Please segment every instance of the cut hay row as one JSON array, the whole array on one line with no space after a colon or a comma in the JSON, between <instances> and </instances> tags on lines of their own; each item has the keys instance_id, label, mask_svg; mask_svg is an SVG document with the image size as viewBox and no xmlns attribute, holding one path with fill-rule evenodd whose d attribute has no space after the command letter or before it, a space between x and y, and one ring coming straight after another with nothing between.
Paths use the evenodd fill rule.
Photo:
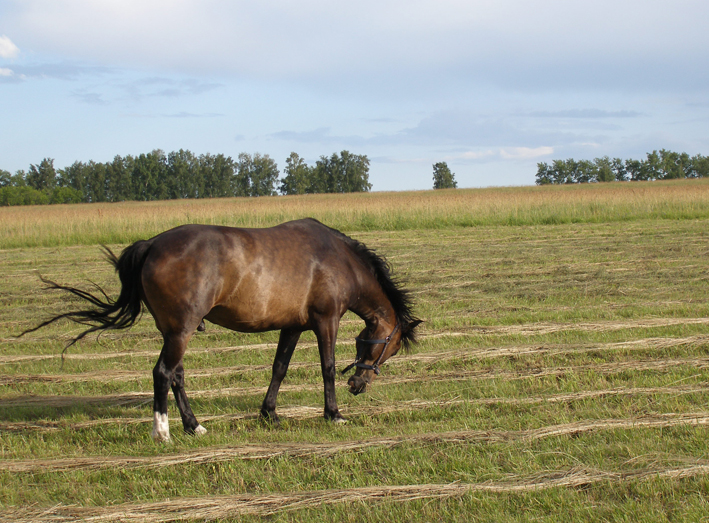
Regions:
<instances>
[{"instance_id":1,"label":"cut hay row","mask_svg":"<svg viewBox=\"0 0 709 523\"><path fill-rule=\"evenodd\" d=\"M160 350L144 350L140 351L119 351L104 353L74 353L68 352L64 354L63 358L67 360L99 360L125 358L135 358L139 357L152 358L156 358L160 355ZM261 343L236 346L232 346L208 348L190 348L188 353L192 354L241 352L247 350L260 350L275 349L277 343ZM62 357L61 352L56 354L46 354L0 355L0 365L27 362L52 360L53 359L60 360ZM316 343L301 343L298 347L316 347ZM344 345L350 344L346 341L337 343ZM72 336L64 336L68 340ZM26 344L28 340L21 339ZM17 341L17 339L13 339L8 341Z\"/></svg>"},{"instance_id":2,"label":"cut hay row","mask_svg":"<svg viewBox=\"0 0 709 523\"><path fill-rule=\"evenodd\" d=\"M371 504L458 497L471 493L521 493L556 488L569 488L588 487L595 484L608 483L619 484L656 478L673 479L683 479L709 474L709 464L696 462L689 466L625 471L604 471L573 468L548 475L523 478L515 477L499 482L410 485L382 485L342 490L323 490L307 492L278 493L258 495L209 496L172 499L161 502L137 504L124 504L105 507L87 507L58 505L46 508L13 508L0 511L0 518L18 523L75 521L98 522L112 521L156 523L170 521L201 520L215 520L250 515L266 516L291 511L344 503L364 502Z\"/></svg>"},{"instance_id":3,"label":"cut hay row","mask_svg":"<svg viewBox=\"0 0 709 523\"><path fill-rule=\"evenodd\" d=\"M697 426L709 424L709 412L699 412L687 414L658 414L639 418L621 419L590 420L517 431L484 431L476 430L421 434L388 438L377 438L365 441L312 444L297 443L289 444L271 443L266 446L258 445L246 445L238 447L224 447L167 455L138 457L124 456L107 457L101 456L51 459L11 460L0 461L0 470L16 473L39 472L45 473L112 468L126 469L131 468L152 468L191 464L212 463L237 459L246 460L271 459L286 456L293 458L324 457L343 452L362 452L372 448L391 448L405 444L424 445L438 444L485 443L529 441L558 436L575 435L591 431L648 428L666 428L680 426Z\"/></svg>"},{"instance_id":4,"label":"cut hay row","mask_svg":"<svg viewBox=\"0 0 709 523\"><path fill-rule=\"evenodd\" d=\"M478 326L470 327L471 331L480 334L505 335L534 336L546 335L564 331L601 332L636 329L645 329L683 325L700 325L709 324L709 318L651 318L636 320L597 322L565 323L541 323L504 326Z\"/></svg>"},{"instance_id":5,"label":"cut hay row","mask_svg":"<svg viewBox=\"0 0 709 523\"><path fill-rule=\"evenodd\" d=\"M709 318L653 318L637 320L575 323L540 323L504 326L472 326L466 327L466 331L444 332L425 334L418 336L421 340L451 337L458 337L488 335L540 336L566 331L597 332L668 327L680 325L700 325L709 324ZM156 357L160 354L158 349L147 351L123 351L110 353L76 354L69 353L65 355L65 359L87 360L108 359L124 357ZM188 349L191 354L205 353L234 352L246 350L262 350L275 348L276 343L263 343L257 344L225 347ZM28 355L0 355L0 364L7 364L28 361L40 361L59 358L61 354L48 354ZM14 342L28 343L32 341L32 337L2 339L1 342L10 344ZM338 345L355 345L353 340L338 341ZM315 347L315 343L300 343L300 347ZM48 337L42 337L40 341L46 341ZM62 336L69 340L71 335Z\"/></svg>"},{"instance_id":6,"label":"cut hay row","mask_svg":"<svg viewBox=\"0 0 709 523\"><path fill-rule=\"evenodd\" d=\"M412 362L431 363L470 359L487 359L510 356L580 354L584 353L620 350L629 351L652 350L664 350L677 347L709 344L709 335L697 335L680 338L647 338L625 342L619 342L582 346L548 346L532 345L505 347L469 348L440 352L429 352L402 356L389 362L389 365L399 365ZM136 380L150 377L147 370L102 370L77 374L20 374L0 375L0 386L34 382L49 383L79 383L99 380L103 382ZM222 376L237 373L271 371L271 364L250 365L242 364L233 366L204 369L187 369L189 378ZM290 370L301 368L319 368L319 362L294 362L289 365Z\"/></svg>"},{"instance_id":7,"label":"cut hay row","mask_svg":"<svg viewBox=\"0 0 709 523\"><path fill-rule=\"evenodd\" d=\"M467 370L435 374L437 381L468 381L490 379L514 380L566 375L575 373L590 372L601 374L611 374L629 371L661 371L680 366L688 366L700 369L709 368L709 358L686 358L678 359L632 361L559 367L521 371ZM3 407L47 407L62 408L80 405L125 406L143 404L152 401L153 391L96 396L23 396L2 398ZM264 385L256 387L228 387L212 390L187 391L190 397L211 398L244 395L264 394L268 387ZM377 386L394 385L421 381L423 377L389 377L383 376L377 379ZM322 390L322 384L303 384L295 385L283 384L279 389L284 392L288 391L295 392Z\"/></svg>"},{"instance_id":8,"label":"cut hay row","mask_svg":"<svg viewBox=\"0 0 709 523\"><path fill-rule=\"evenodd\" d=\"M519 398L486 398L439 400L404 400L391 404L383 404L379 405L369 404L364 409L345 407L341 409L344 414L352 416L365 414L373 416L402 411L449 407L463 404L470 405L525 405L563 403L611 397L627 396L704 394L709 392L709 385L688 386L615 388ZM0 422L0 432L53 431L64 429L74 431L94 428L104 425L131 425L152 423L152 417L112 417L74 423L44 420L33 422ZM295 419L302 420L322 417L322 406L283 406L278 409L279 415L286 419ZM198 416L203 423L219 420L235 421L239 420L256 419L259 415L254 412L212 415L206 414Z\"/></svg>"}]
</instances>

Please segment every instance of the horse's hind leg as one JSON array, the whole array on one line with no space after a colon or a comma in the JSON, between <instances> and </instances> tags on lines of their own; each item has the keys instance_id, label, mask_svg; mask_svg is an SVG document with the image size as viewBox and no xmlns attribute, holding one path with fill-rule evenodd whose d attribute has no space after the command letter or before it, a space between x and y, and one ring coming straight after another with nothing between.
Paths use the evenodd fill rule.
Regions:
<instances>
[{"instance_id":1,"label":"horse's hind leg","mask_svg":"<svg viewBox=\"0 0 709 523\"><path fill-rule=\"evenodd\" d=\"M272 369L272 378L265 398L260 411L262 417L277 424L279 420L276 411L276 401L281 382L285 378L291 357L299 339L301 332L288 330L283 329L280 334L278 345Z\"/></svg>"},{"instance_id":2,"label":"horse's hind leg","mask_svg":"<svg viewBox=\"0 0 709 523\"><path fill-rule=\"evenodd\" d=\"M157 362L153 370L154 386L154 418L152 436L155 441L170 441L167 407L168 394L171 386L176 378L176 371L180 365L190 336L174 335L164 335L164 344ZM181 375L183 381L184 375L182 370Z\"/></svg>"},{"instance_id":3,"label":"horse's hind leg","mask_svg":"<svg viewBox=\"0 0 709 523\"><path fill-rule=\"evenodd\" d=\"M199 424L190 407L189 401L186 395L184 384L184 369L181 362L176 368L174 377L172 383L172 388L182 419L184 431L188 434L201 435L207 432L205 428Z\"/></svg>"}]
</instances>

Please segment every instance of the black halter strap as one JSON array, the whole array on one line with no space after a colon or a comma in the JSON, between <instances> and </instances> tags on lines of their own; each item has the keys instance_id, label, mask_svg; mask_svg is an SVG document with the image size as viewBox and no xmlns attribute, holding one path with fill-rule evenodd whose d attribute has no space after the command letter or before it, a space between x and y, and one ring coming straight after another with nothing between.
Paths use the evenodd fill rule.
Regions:
<instances>
[{"instance_id":1,"label":"black halter strap","mask_svg":"<svg viewBox=\"0 0 709 523\"><path fill-rule=\"evenodd\" d=\"M398 321L397 324L389 335L384 339L364 339L356 336L355 340L365 344L374 345L383 343L384 346L376 362L371 365L363 363L364 356L358 348L356 360L341 371L341 374L345 374L354 367L361 368L367 370L373 370L377 376L380 374L379 364L394 334L399 328Z\"/></svg>"}]
</instances>

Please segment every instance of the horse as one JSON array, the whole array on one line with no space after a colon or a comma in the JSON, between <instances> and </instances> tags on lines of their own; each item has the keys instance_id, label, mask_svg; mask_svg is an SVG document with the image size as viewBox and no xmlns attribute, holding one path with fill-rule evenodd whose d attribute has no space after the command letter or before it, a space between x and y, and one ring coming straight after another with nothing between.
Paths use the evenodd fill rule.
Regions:
<instances>
[{"instance_id":1,"label":"horse","mask_svg":"<svg viewBox=\"0 0 709 523\"><path fill-rule=\"evenodd\" d=\"M89 302L91 308L60 314L23 333L31 332L60 319L69 319L89 327L73 339L69 346L92 332L128 328L138 320L145 304L163 338L163 346L153 371L154 393L152 438L158 442L170 440L167 406L169 389L172 388L186 434L200 435L207 432L192 412L185 390L183 360L188 343L196 330L204 330L204 319L234 331L249 333L280 330L270 383L260 410L260 417L277 424L276 399L300 336L304 331L312 330L317 338L324 389L324 418L337 423L347 422L338 409L335 392L335 344L341 317L349 310L361 318L365 325L357 337L355 361L341 372L357 369L348 381L349 392L356 395L364 392L380 372L380 365L415 341L415 329L422 321L413 316L411 295L392 275L386 259L356 240L311 218L284 223L270 228L240 228L194 224L178 226L147 240L140 240L125 248L118 258L107 246L103 247L121 282L120 294L115 301L99 288L102 296L42 279L50 288L66 291Z\"/></svg>"}]
</instances>

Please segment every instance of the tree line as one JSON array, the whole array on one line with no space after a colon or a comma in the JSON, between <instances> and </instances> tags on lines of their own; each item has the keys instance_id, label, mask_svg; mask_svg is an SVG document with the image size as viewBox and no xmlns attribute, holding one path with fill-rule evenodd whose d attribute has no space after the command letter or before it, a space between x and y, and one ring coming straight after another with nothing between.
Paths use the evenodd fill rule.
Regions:
<instances>
[{"instance_id":1,"label":"tree line","mask_svg":"<svg viewBox=\"0 0 709 523\"><path fill-rule=\"evenodd\" d=\"M116 156L112 161L104 163L90 161L86 163L78 161L65 168L55 169L53 158L45 158L38 164L32 164L27 171L19 170L14 175L0 169L0 205L16 205L62 203L135 201L165 200L169 199L259 196L324 193L365 192L371 189L369 181L369 160L366 155L357 155L345 150L328 156L321 156L314 165L309 165L294 151L287 159L283 179L275 161L268 155L240 153L236 159L220 154L205 154L197 156L186 149L166 154L161 150L135 156Z\"/></svg>"},{"instance_id":2,"label":"tree line","mask_svg":"<svg viewBox=\"0 0 709 523\"><path fill-rule=\"evenodd\" d=\"M709 157L700 155L690 156L686 153L678 153L662 149L646 154L647 158L643 160L612 158L606 156L592 160L554 160L551 165L543 162L537 164L536 185L584 183L620 181L644 181L685 178L701 178L709 176Z\"/></svg>"}]
</instances>

